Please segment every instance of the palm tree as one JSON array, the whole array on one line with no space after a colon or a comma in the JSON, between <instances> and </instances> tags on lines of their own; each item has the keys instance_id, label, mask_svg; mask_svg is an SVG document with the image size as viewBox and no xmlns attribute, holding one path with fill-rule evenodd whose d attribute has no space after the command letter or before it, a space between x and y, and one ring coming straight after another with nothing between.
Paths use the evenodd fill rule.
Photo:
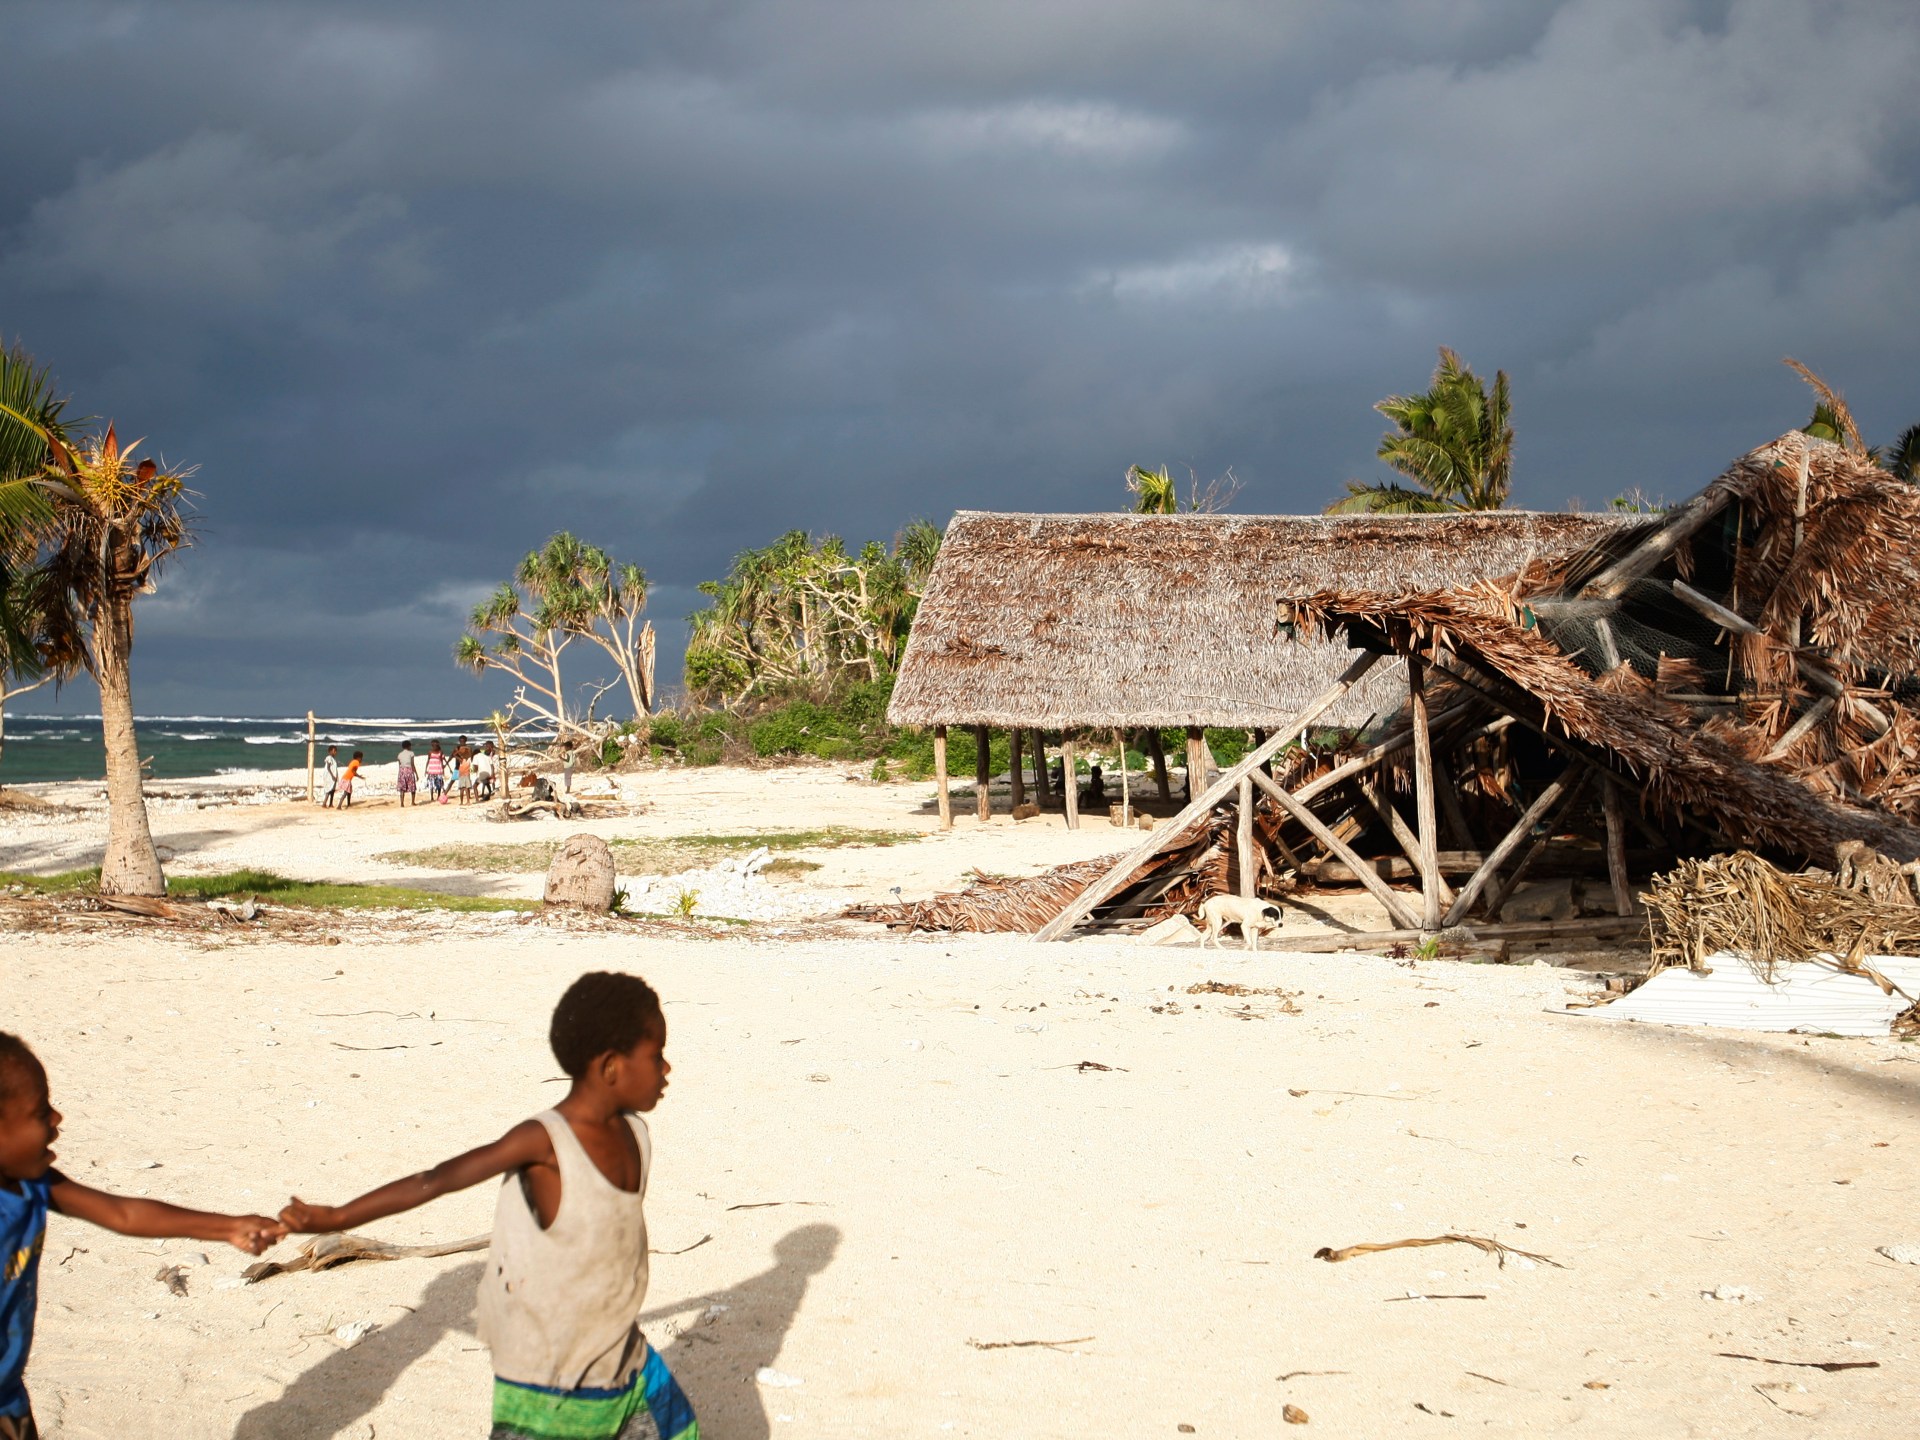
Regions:
<instances>
[{"instance_id":1,"label":"palm tree","mask_svg":"<svg viewBox=\"0 0 1920 1440\"><path fill-rule=\"evenodd\" d=\"M103 894L165 895L165 880L151 837L144 801L130 684L134 597L151 592L158 569L167 557L190 542L185 520L185 472L164 471L151 459L133 460L138 442L121 449L112 424L76 443L28 413L0 401L0 419L37 437L42 448L37 471L17 482L35 494L46 512L24 532L33 537L38 560L27 587L28 603L39 624L39 655L49 670L64 678L85 670L96 682L100 696L110 823L99 883Z\"/></svg>"},{"instance_id":2,"label":"palm tree","mask_svg":"<svg viewBox=\"0 0 1920 1440\"><path fill-rule=\"evenodd\" d=\"M1844 398L1808 367L1790 356L1782 361L1797 373L1815 392L1816 404L1810 420L1801 428L1802 433L1838 444L1903 480L1920 484L1920 423L1903 430L1892 446L1868 446Z\"/></svg>"},{"instance_id":3,"label":"palm tree","mask_svg":"<svg viewBox=\"0 0 1920 1440\"><path fill-rule=\"evenodd\" d=\"M1423 513L1501 508L1510 493L1513 441L1508 376L1498 370L1490 388L1449 348L1443 346L1427 392L1387 397L1374 407L1396 424L1382 436L1377 457L1417 483L1418 489L1394 483L1347 482L1347 496L1328 507L1328 513Z\"/></svg>"},{"instance_id":4,"label":"palm tree","mask_svg":"<svg viewBox=\"0 0 1920 1440\"><path fill-rule=\"evenodd\" d=\"M47 447L38 435L0 415L0 753L4 746L4 706L9 699L38 688L55 677L43 665L38 645L39 623L30 606L31 570L41 528L51 515L51 506L43 492L30 481L42 470ZM23 348L16 346L0 350L0 404L31 418L38 427L65 438L62 415L66 401L56 397L47 367L36 367Z\"/></svg>"}]
</instances>

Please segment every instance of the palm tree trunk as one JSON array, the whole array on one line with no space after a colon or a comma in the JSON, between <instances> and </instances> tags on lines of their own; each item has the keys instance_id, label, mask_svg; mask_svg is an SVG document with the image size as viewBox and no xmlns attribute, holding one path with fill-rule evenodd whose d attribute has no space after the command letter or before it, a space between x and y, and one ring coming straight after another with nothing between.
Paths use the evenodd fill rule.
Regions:
<instances>
[{"instance_id":1,"label":"palm tree trunk","mask_svg":"<svg viewBox=\"0 0 1920 1440\"><path fill-rule=\"evenodd\" d=\"M100 695L109 812L107 844L102 862L100 888L103 894L165 896L166 883L151 835L144 799L130 683L130 656L132 636L131 594L109 598L92 634L97 685Z\"/></svg>"}]
</instances>

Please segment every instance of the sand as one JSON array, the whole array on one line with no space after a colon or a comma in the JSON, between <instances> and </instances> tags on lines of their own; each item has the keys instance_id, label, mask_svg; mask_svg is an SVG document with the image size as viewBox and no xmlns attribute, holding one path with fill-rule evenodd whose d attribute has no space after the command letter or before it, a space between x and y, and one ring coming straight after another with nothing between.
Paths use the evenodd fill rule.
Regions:
<instances>
[{"instance_id":1,"label":"sand","mask_svg":"<svg viewBox=\"0 0 1920 1440\"><path fill-rule=\"evenodd\" d=\"M58 1149L75 1179L212 1207L273 1209L290 1191L331 1202L490 1138L558 1096L544 1023L559 989L585 968L635 969L668 997L673 1085L654 1118L653 1279L646 1323L715 1436L1274 1436L1290 1403L1331 1435L1892 1436L1912 1433L1915 1267L1888 1262L1874 1247L1920 1238L1909 1197L1920 1045L1607 1025L1550 1010L1594 987L1577 969L1149 947L1111 939L1038 947L1020 937L780 938L764 927L723 938L576 929L530 919L340 920L337 945L171 937L150 925L85 935L3 936L5 1014L46 1059L67 1125ZM468 1436L485 1430L488 1368L470 1319L478 1256L400 1261L233 1286L248 1257L193 1242L135 1242L56 1217L47 1250L31 1388L49 1436ZM335 878L389 878L372 856L400 840L500 838L474 817L264 805L155 813L175 869L255 865ZM683 772L652 781L650 813L618 822L661 835L716 830L715 813L757 796L750 829L829 824L930 829L923 787L865 785L822 767L778 772ZM1070 837L1057 820L976 826L893 849L820 852L845 868L785 882L878 897L945 887L973 864L1007 872L1124 845L1131 836L1096 825ZM458 1239L487 1229L493 1196L483 1188L368 1228L394 1242ZM1458 1245L1320 1262L1316 1248L1456 1231L1491 1237L1565 1265L1507 1264ZM3 864L53 869L84 849L72 818L32 829L0 816ZM1721 1357L1880 1364L1834 1374ZM1292 994L1188 994L1203 980ZM185 1299L153 1277L174 1263L189 1271ZM360 1321L377 1327L351 1346L332 1333ZM756 1384L762 1366L801 1383Z\"/></svg>"}]
</instances>

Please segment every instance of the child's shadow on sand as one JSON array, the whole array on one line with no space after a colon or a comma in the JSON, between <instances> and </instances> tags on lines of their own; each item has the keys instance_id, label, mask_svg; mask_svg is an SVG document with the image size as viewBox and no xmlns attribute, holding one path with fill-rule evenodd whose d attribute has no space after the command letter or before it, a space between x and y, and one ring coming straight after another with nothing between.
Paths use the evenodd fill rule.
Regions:
<instances>
[{"instance_id":1,"label":"child's shadow on sand","mask_svg":"<svg viewBox=\"0 0 1920 1440\"><path fill-rule=\"evenodd\" d=\"M772 1427L753 1373L774 1361L803 1301L810 1279L832 1262L841 1237L838 1228L820 1223L797 1229L777 1242L772 1267L724 1291L684 1299L642 1316L643 1326L694 1307L727 1306L727 1311L659 1349L694 1406L704 1433L719 1440L768 1440ZM277 1399L248 1410L235 1427L233 1440L307 1440L346 1431L375 1408L406 1371L449 1333L472 1335L480 1263L469 1262L431 1280L413 1313L372 1333L358 1345L329 1354L299 1376Z\"/></svg>"}]
</instances>

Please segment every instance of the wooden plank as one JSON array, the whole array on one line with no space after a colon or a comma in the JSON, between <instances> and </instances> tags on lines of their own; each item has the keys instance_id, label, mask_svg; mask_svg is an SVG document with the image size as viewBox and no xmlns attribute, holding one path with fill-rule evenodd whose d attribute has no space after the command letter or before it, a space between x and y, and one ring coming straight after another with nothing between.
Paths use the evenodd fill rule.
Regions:
<instances>
[{"instance_id":1,"label":"wooden plank","mask_svg":"<svg viewBox=\"0 0 1920 1440\"><path fill-rule=\"evenodd\" d=\"M1618 782L1602 781L1602 802L1606 828L1606 855L1616 914L1626 916L1633 914L1633 904L1627 867L1622 797Z\"/></svg>"},{"instance_id":2,"label":"wooden plank","mask_svg":"<svg viewBox=\"0 0 1920 1440\"><path fill-rule=\"evenodd\" d=\"M1022 730L1016 726L1009 731L1010 749L1010 805L1015 811L1025 803L1025 779L1022 766Z\"/></svg>"},{"instance_id":3,"label":"wooden plank","mask_svg":"<svg viewBox=\"0 0 1920 1440\"><path fill-rule=\"evenodd\" d=\"M1108 871L1035 935L1036 942L1055 940L1117 891L1140 866L1164 849L1171 848L1223 798L1237 786L1240 777L1279 749L1287 737L1308 725L1355 685L1384 657L1370 651L1356 658L1336 681L1317 696L1264 745L1255 749L1163 826L1157 826L1148 839L1119 859Z\"/></svg>"},{"instance_id":4,"label":"wooden plank","mask_svg":"<svg viewBox=\"0 0 1920 1440\"><path fill-rule=\"evenodd\" d=\"M934 751L937 797L940 825L943 830L951 830L953 825L948 772L948 731L946 725L935 726L934 739Z\"/></svg>"},{"instance_id":5,"label":"wooden plank","mask_svg":"<svg viewBox=\"0 0 1920 1440\"><path fill-rule=\"evenodd\" d=\"M1250 778L1243 776L1239 779L1236 845L1240 897L1250 899L1255 897L1257 875L1255 869L1253 834L1254 802L1252 792L1253 784Z\"/></svg>"},{"instance_id":6,"label":"wooden plank","mask_svg":"<svg viewBox=\"0 0 1920 1440\"><path fill-rule=\"evenodd\" d=\"M1062 783L1067 829L1074 830L1080 829L1079 810L1079 794L1074 743L1070 735L1063 733L1061 744L1062 766Z\"/></svg>"},{"instance_id":7,"label":"wooden plank","mask_svg":"<svg viewBox=\"0 0 1920 1440\"><path fill-rule=\"evenodd\" d=\"M1470 928L1475 941L1575 938L1610 938L1633 939L1646 935L1647 919L1643 916L1624 917L1596 917L1564 921L1520 922L1474 925ZM1278 953L1326 953L1344 950L1369 950L1420 942L1427 937L1427 931L1408 929L1282 937L1267 942Z\"/></svg>"},{"instance_id":8,"label":"wooden plank","mask_svg":"<svg viewBox=\"0 0 1920 1440\"><path fill-rule=\"evenodd\" d=\"M990 792L991 768L990 728L983 724L974 727L976 750L975 778L976 786L976 807L978 819L983 823L989 820L991 815L991 796Z\"/></svg>"},{"instance_id":9,"label":"wooden plank","mask_svg":"<svg viewBox=\"0 0 1920 1440\"><path fill-rule=\"evenodd\" d=\"M1462 922L1476 899L1502 864L1531 833L1532 829L1567 792L1575 769L1571 765L1539 795L1487 857L1455 899L1445 917L1445 924L1451 926Z\"/></svg>"},{"instance_id":10,"label":"wooden plank","mask_svg":"<svg viewBox=\"0 0 1920 1440\"><path fill-rule=\"evenodd\" d=\"M1598 599L1616 599L1637 579L1649 572L1724 509L1731 499L1731 491L1715 486L1708 489L1673 511L1665 522L1632 551L1589 581L1580 592L1582 597Z\"/></svg>"},{"instance_id":11,"label":"wooden plank","mask_svg":"<svg viewBox=\"0 0 1920 1440\"><path fill-rule=\"evenodd\" d=\"M1535 861L1546 852L1552 841L1553 832L1559 827L1598 772L1583 768L1574 774L1557 810L1545 820L1543 835L1533 843L1512 868L1489 893L1486 909L1488 914L1497 917Z\"/></svg>"},{"instance_id":12,"label":"wooden plank","mask_svg":"<svg viewBox=\"0 0 1920 1440\"><path fill-rule=\"evenodd\" d=\"M1276 783L1268 780L1262 787L1324 846L1352 869L1359 880L1382 904L1390 917L1407 926L1418 926L1422 920L1351 847L1318 818L1299 798Z\"/></svg>"},{"instance_id":13,"label":"wooden plank","mask_svg":"<svg viewBox=\"0 0 1920 1440\"><path fill-rule=\"evenodd\" d=\"M1426 661L1410 655L1407 660L1410 717L1413 735L1415 799L1417 827L1418 863L1422 879L1422 924L1431 929L1438 929L1442 914L1442 904L1437 856L1437 824L1435 803L1432 746L1425 685Z\"/></svg>"}]
</instances>

